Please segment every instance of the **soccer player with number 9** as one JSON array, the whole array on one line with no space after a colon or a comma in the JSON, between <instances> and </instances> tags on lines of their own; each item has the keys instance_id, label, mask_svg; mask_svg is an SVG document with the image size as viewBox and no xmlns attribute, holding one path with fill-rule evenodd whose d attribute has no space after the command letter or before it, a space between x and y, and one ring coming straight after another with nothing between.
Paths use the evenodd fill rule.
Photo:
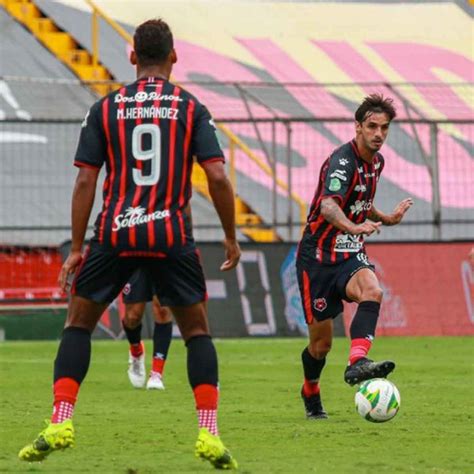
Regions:
<instances>
[{"instance_id":1,"label":"soccer player with number 9","mask_svg":"<svg viewBox=\"0 0 474 474\"><path fill-rule=\"evenodd\" d=\"M217 427L218 377L217 356L209 331L206 306L206 287L199 255L193 238L190 219L185 211L191 196L191 175L194 155L206 173L209 191L224 230L225 261L220 268L225 271L236 267L240 257L240 249L236 240L233 190L224 170L224 156L218 142L212 119L205 106L185 90L168 81L177 58L171 31L163 20L149 20L136 28L131 63L137 67L137 80L108 95L94 104L84 120L74 163L79 169L72 198L72 248L60 274L60 285L66 290L68 276L74 273L67 319L54 366L54 409L51 421L32 443L24 447L19 454L20 459L27 461L40 461L53 451L70 447L75 443L72 416L79 389L89 367L91 348L91 335L103 312L120 292L136 269L143 270L152 283L161 304L172 310L187 348L188 376L194 395L199 422L199 433L195 448L196 455L208 461L216 468L236 468L237 464L220 439ZM94 237L83 256L82 247L93 203L98 174L104 163L106 168L102 209L96 220Z\"/></svg>"}]
</instances>

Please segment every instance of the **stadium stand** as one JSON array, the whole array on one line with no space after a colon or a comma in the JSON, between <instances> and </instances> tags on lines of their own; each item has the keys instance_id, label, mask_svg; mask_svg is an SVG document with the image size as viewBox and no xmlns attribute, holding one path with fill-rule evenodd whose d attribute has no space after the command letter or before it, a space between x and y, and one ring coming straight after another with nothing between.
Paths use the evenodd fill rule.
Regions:
<instances>
[{"instance_id":1,"label":"stadium stand","mask_svg":"<svg viewBox=\"0 0 474 474\"><path fill-rule=\"evenodd\" d=\"M429 9L422 5L374 5L370 7L348 3L345 8L356 9L364 20L349 42L336 40L336 35L318 24L318 35L312 33L311 24L303 20L303 16L318 18L336 17L339 5L297 3L294 22L285 23L287 43L298 47L293 58L277 38L288 4L272 4L272 20L260 35L256 34L266 9L257 3L252 6L252 20L243 22L244 6L234 1L231 7L215 5L210 13L201 2L193 3L193 19L184 19L180 16L191 4L184 2L162 2L159 13L177 25L177 46L180 58L176 68L176 78L208 104L216 119L227 124L231 130L249 146L262 163L272 166L271 147L275 149L277 175L287 183L291 174L291 186L305 204L311 199L315 178L309 179L329 152L352 135L351 114L363 94L378 90L395 97L401 120L472 120L472 72L463 45L470 16L454 4L439 4ZM472 177L473 123L441 124L437 127L438 140L439 170L428 166L433 157L430 147L430 127L428 123L406 123L394 124L385 153L391 165L386 167L378 195L381 208L388 209L409 193L416 201L409 223L377 239L400 239L463 238L474 233L474 226L468 222L474 206L474 192L456 193L456 188L466 189ZM302 209L280 189L274 197L271 178L243 153L236 151L238 193L267 223L280 222L279 235L291 240L300 234L296 225L291 236L284 231L289 219L298 221ZM71 33L84 48L91 49L91 11L85 2L72 0L59 2L39 0L35 3L60 26ZM101 60L117 79L130 80L134 72L127 62L128 44L103 21L99 46ZM416 43L416 25L410 20L416 12L423 12L425 21L438 21L441 14L449 23L461 25L456 34L450 34L441 48L435 35L429 45ZM382 20L396 13L406 18L407 30L402 36L389 27L379 42L363 36L364 23L376 16ZM125 3L118 11L110 1L98 1L98 5L128 31L149 12L138 3ZM220 18L229 22L227 31L213 32L204 37L200 32ZM424 82L422 84L400 84L401 79ZM210 47L212 37L217 34L222 41ZM287 166L288 147L291 151L292 168ZM410 180L399 179L404 170L408 171ZM272 124L276 122L276 140L272 140ZM439 195L432 192L437 180L440 186ZM390 62L396 72L389 71L383 59ZM403 62L408 48L413 58ZM434 209L433 200L440 200L440 209ZM334 85L321 85L319 78ZM407 69L404 62L419 67ZM434 73L434 66L446 73ZM361 85L350 85L351 79ZM237 25L246 25L241 32Z\"/></svg>"},{"instance_id":2,"label":"stadium stand","mask_svg":"<svg viewBox=\"0 0 474 474\"><path fill-rule=\"evenodd\" d=\"M394 97L400 115L383 150L387 162L377 195L377 206L386 211L409 194L416 200L405 223L370 240L416 241L470 239L474 233L474 143L472 35L472 8L461 2L361 2L218 2L186 1L163 1L154 11L142 0L117 2L110 0L99 0L95 3L129 34L139 22L151 16L163 16L174 29L179 59L175 69L175 78L208 105L215 119L226 126L242 143L237 147L224 132L220 136L228 158L235 164L234 183L243 203L241 224L256 224L284 241L294 242L298 239L306 203L310 202L321 163L330 152L353 135L352 113L364 95L377 90ZM34 270L43 267L44 286L54 288L54 276L59 263L51 249L69 238L69 202L75 171L71 164L81 121L96 95L13 18L0 7L0 155L0 245L8 246L9 254L0 255L0 289L11 291L0 293L0 298L24 300L31 287L37 285L36 300L45 299ZM70 35L84 51L93 51L90 2L79 0L31 0L55 24ZM100 21L99 59L116 81L127 82L135 78L127 57L131 46L104 20ZM202 189L197 188L192 203L199 242L220 240L217 218ZM20 246L42 248L32 258ZM374 31L373 24L385 25Z\"/></svg>"}]
</instances>

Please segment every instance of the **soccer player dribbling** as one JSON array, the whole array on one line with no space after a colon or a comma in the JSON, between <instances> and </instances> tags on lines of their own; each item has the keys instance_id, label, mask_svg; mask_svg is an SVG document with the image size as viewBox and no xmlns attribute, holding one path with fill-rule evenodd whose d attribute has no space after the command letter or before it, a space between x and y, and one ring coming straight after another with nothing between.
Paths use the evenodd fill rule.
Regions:
<instances>
[{"instance_id":1,"label":"soccer player dribbling","mask_svg":"<svg viewBox=\"0 0 474 474\"><path fill-rule=\"evenodd\" d=\"M141 269L147 274L162 305L171 309L186 345L188 377L195 398L199 427L195 454L220 469L236 469L237 463L220 439L217 426L218 384L218 364L216 351L209 333L206 304L206 286L199 255L196 248L186 207L191 196L191 174L194 155L206 173L210 195L222 224L226 259L220 269L226 271L236 267L240 257L240 249L236 239L233 190L224 170L224 159L209 112L195 97L169 81L172 69L177 60L171 30L163 20L150 20L137 27L134 36L134 49L130 57L131 63L137 66L137 81L110 94L93 105L84 121L74 162L79 169L72 197L72 247L59 276L61 288L65 289L68 275L75 273L66 322L54 366L54 407L51 421L32 443L24 447L19 454L20 459L27 461L41 461L53 451L70 447L74 444L73 412L80 386L87 373L91 355L91 335L104 310L113 301L136 270ZM106 169L102 210L96 220L94 237L83 256L81 251L94 197L98 173L105 162Z\"/></svg>"},{"instance_id":2,"label":"soccer player dribbling","mask_svg":"<svg viewBox=\"0 0 474 474\"><path fill-rule=\"evenodd\" d=\"M385 377L395 369L395 363L391 361L374 362L367 357L373 341L383 295L377 277L365 251L364 237L380 231L380 225L397 225L414 202L409 197L399 203L391 214L386 214L376 209L373 203L377 184L384 166L384 159L379 151L387 137L390 124L396 115L392 100L376 93L365 98L355 113L355 138L334 151L322 166L316 191L311 204L306 226L299 244L296 262L298 281L305 316L309 332L309 343L302 353L304 381L301 391L307 419L323 419L328 417L322 405L319 380L331 347L333 332L333 319L343 311L342 300L358 303L358 307L350 327L351 342L348 365L344 374L344 380L351 385L376 377Z\"/></svg>"}]
</instances>

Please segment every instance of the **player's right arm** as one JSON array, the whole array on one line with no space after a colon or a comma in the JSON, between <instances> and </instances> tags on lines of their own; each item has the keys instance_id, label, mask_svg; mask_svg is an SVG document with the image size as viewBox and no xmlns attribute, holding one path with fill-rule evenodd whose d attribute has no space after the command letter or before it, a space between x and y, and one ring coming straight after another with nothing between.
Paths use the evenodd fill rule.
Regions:
<instances>
[{"instance_id":1,"label":"player's right arm","mask_svg":"<svg viewBox=\"0 0 474 474\"><path fill-rule=\"evenodd\" d=\"M330 223L342 231L353 235L357 235L361 234L370 235L374 232L380 233L381 222L374 222L367 220L361 224L355 224L346 217L336 200L330 197L325 197L321 202L321 215Z\"/></svg>"},{"instance_id":2,"label":"player's right arm","mask_svg":"<svg viewBox=\"0 0 474 474\"><path fill-rule=\"evenodd\" d=\"M59 285L65 292L67 288L67 280L68 276L76 271L82 260L82 248L86 232L89 219L94 202L97 179L100 170L84 167L79 169L74 188L72 200L72 242L69 255L62 267L59 278Z\"/></svg>"},{"instance_id":3,"label":"player's right arm","mask_svg":"<svg viewBox=\"0 0 474 474\"><path fill-rule=\"evenodd\" d=\"M58 280L61 288L66 292L68 276L75 272L82 260L82 249L89 219L94 202L97 179L106 155L106 142L100 118L102 102L100 101L92 106L82 124L81 132L77 149L74 160L74 164L79 167L72 198L71 214L72 228L72 243L70 253L61 269Z\"/></svg>"}]
</instances>

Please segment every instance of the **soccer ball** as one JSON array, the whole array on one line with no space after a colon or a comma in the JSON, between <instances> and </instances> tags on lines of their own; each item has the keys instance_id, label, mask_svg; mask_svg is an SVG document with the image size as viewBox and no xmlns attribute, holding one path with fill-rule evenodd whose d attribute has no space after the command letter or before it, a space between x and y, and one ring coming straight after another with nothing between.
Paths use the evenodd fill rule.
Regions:
<instances>
[{"instance_id":1,"label":"soccer ball","mask_svg":"<svg viewBox=\"0 0 474 474\"><path fill-rule=\"evenodd\" d=\"M355 403L356 409L360 416L371 422L378 423L389 421L396 415L400 407L400 395L396 386L391 382L385 379L379 378L368 380L361 384L355 395Z\"/></svg>"}]
</instances>

